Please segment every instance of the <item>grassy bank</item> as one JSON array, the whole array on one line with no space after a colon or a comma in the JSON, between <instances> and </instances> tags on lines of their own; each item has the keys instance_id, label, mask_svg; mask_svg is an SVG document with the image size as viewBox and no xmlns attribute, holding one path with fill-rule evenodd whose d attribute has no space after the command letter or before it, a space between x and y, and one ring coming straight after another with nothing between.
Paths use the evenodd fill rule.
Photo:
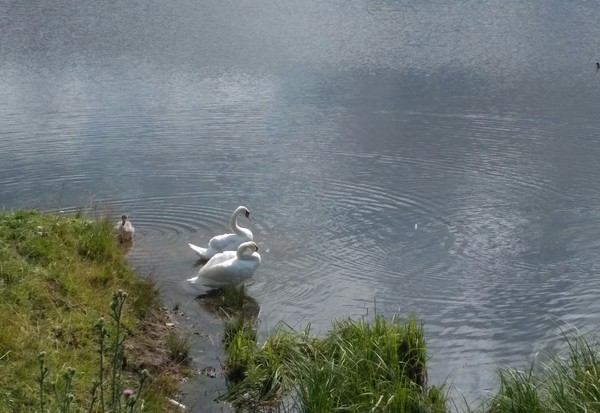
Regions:
<instances>
[{"instance_id":1,"label":"grassy bank","mask_svg":"<svg viewBox=\"0 0 600 413\"><path fill-rule=\"evenodd\" d=\"M92 411L89 407L94 399L94 411L124 411L137 411L144 403L144 411L153 412L176 411L167 399L174 396L178 390L182 371L182 355L173 353L172 348L182 349L182 341L176 333L167 328L168 316L163 309L158 289L151 280L138 277L127 264L121 251L113 236L112 223L106 218L91 220L81 215L66 217L31 211L4 212L0 212L0 401L0 412L24 412L41 411L40 399L46 411ZM121 396L124 388L133 389L133 397ZM139 395L141 380L145 390Z\"/></svg>"}]
</instances>

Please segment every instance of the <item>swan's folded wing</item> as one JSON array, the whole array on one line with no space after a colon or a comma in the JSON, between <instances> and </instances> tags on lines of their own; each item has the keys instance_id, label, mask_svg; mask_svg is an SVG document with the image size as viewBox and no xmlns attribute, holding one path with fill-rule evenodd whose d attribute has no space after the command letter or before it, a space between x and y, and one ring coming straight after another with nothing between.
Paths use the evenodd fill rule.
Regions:
<instances>
[{"instance_id":1,"label":"swan's folded wing","mask_svg":"<svg viewBox=\"0 0 600 413\"><path fill-rule=\"evenodd\" d=\"M227 261L235 259L237 255L237 251L225 251L214 255L200 270L201 272L202 268L209 268L213 266L216 266Z\"/></svg>"},{"instance_id":2,"label":"swan's folded wing","mask_svg":"<svg viewBox=\"0 0 600 413\"><path fill-rule=\"evenodd\" d=\"M224 251L235 251L241 243L249 240L245 237L243 237L236 234L231 233L229 234L224 234L217 236L213 237L209 242L208 247L219 252Z\"/></svg>"},{"instance_id":3,"label":"swan's folded wing","mask_svg":"<svg viewBox=\"0 0 600 413\"><path fill-rule=\"evenodd\" d=\"M199 282L205 283L208 282L208 285L225 285L233 283L236 283L236 272L232 270L232 264L235 260L235 258L230 258L215 262L210 266L205 266L200 269L198 273ZM218 257L216 256L212 258Z\"/></svg>"}]
</instances>

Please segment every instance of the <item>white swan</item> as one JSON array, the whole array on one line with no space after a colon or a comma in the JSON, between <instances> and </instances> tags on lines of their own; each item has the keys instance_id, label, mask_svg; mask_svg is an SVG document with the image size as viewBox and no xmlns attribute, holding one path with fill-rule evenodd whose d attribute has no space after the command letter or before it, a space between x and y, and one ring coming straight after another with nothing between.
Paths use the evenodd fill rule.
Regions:
<instances>
[{"instance_id":1,"label":"white swan","mask_svg":"<svg viewBox=\"0 0 600 413\"><path fill-rule=\"evenodd\" d=\"M208 260L216 254L225 251L233 251L235 252L238 246L244 242L253 240L253 234L249 229L238 226L237 219L240 214L244 214L246 218L250 219L250 211L244 206L239 206L233 213L230 219L230 227L233 232L216 236L211 239L210 240L207 248L203 248L190 243L188 244L192 250L196 252L202 260Z\"/></svg>"},{"instance_id":2,"label":"white swan","mask_svg":"<svg viewBox=\"0 0 600 413\"><path fill-rule=\"evenodd\" d=\"M118 236L120 242L128 242L132 241L135 230L133 226L129 220L128 221L128 216L124 214L121 218L123 219L116 224L115 229Z\"/></svg>"},{"instance_id":3,"label":"white swan","mask_svg":"<svg viewBox=\"0 0 600 413\"><path fill-rule=\"evenodd\" d=\"M199 284L213 288L219 288L227 286L237 286L241 284L252 276L259 266L261 262L261 258L258 252L258 246L254 241L249 241L241 244L236 251L224 251L213 256L198 272L197 276L186 280L193 284Z\"/></svg>"}]
</instances>

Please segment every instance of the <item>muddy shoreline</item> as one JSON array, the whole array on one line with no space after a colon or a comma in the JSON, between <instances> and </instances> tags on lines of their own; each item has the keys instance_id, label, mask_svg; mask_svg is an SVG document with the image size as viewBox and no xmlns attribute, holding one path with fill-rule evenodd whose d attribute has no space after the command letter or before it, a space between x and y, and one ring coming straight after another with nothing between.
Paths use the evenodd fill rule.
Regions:
<instances>
[{"instance_id":1,"label":"muddy shoreline","mask_svg":"<svg viewBox=\"0 0 600 413\"><path fill-rule=\"evenodd\" d=\"M232 412L236 411L230 405L214 400L226 390L226 383L221 362L223 358L223 348L222 344L223 332L223 324L220 318L209 309L203 302L200 297L177 305L172 309L174 319L181 334L190 338L190 354L195 375L182 385L182 397L179 401L186 407L186 411L194 413Z\"/></svg>"}]
</instances>

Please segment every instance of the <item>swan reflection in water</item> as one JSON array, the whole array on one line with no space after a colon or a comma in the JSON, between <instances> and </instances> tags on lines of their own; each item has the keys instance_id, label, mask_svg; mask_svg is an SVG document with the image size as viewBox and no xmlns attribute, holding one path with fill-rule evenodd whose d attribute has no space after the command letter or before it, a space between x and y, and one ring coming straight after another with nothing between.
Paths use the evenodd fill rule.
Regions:
<instances>
[{"instance_id":1,"label":"swan reflection in water","mask_svg":"<svg viewBox=\"0 0 600 413\"><path fill-rule=\"evenodd\" d=\"M227 320L240 319L245 321L250 325L257 323L260 313L260 306L257 300L253 297L249 295L245 286L239 287L228 286L216 289L211 289L197 296L196 299L206 309L217 316Z\"/></svg>"}]
</instances>

